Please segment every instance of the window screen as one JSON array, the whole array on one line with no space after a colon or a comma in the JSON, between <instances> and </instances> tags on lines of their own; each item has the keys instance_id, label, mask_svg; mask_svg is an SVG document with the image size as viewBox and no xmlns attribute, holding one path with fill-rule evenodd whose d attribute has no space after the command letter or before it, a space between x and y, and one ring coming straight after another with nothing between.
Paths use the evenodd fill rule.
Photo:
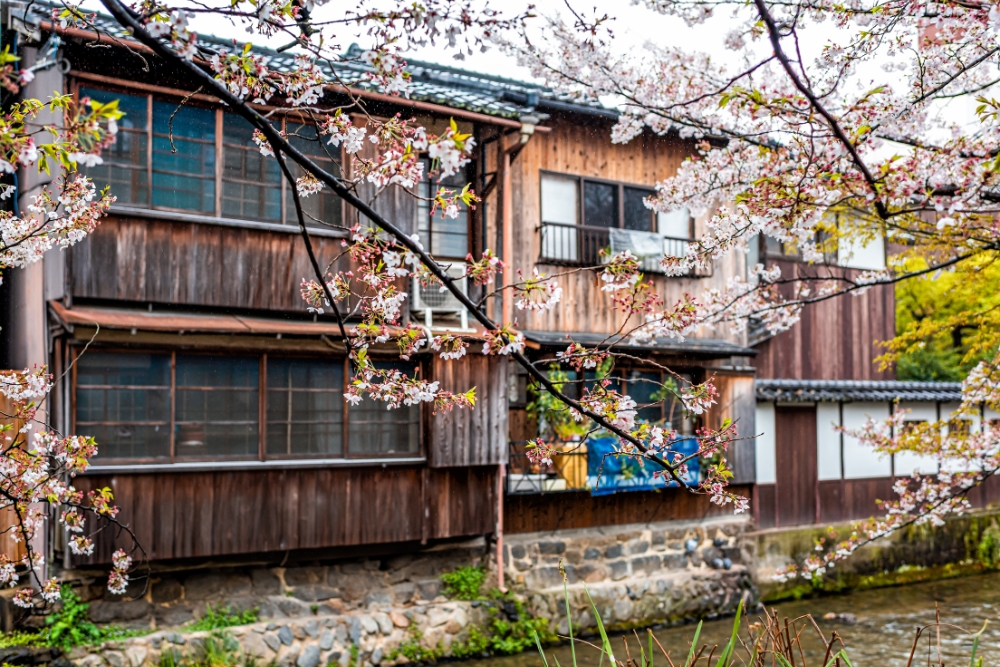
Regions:
<instances>
[{"instance_id":1,"label":"window screen","mask_svg":"<svg viewBox=\"0 0 1000 667\"><path fill-rule=\"evenodd\" d=\"M102 164L82 168L83 172L92 179L99 190L108 185L120 204L149 206L147 115L148 97L88 88L80 88L80 95L104 103L118 100L118 109L126 114L118 122L118 131L113 144L102 152Z\"/></svg>"},{"instance_id":2,"label":"window screen","mask_svg":"<svg viewBox=\"0 0 1000 667\"><path fill-rule=\"evenodd\" d=\"M416 405L387 410L385 403L366 397L357 405L348 407L348 452L355 456L394 454L417 454L419 450L420 408ZM416 365L401 363L377 363L378 368L394 368L412 378L416 372Z\"/></svg>"},{"instance_id":3,"label":"window screen","mask_svg":"<svg viewBox=\"0 0 1000 667\"><path fill-rule=\"evenodd\" d=\"M278 222L281 221L281 174L276 158L263 156L252 138L253 128L243 119L233 114L224 114L222 190L222 217Z\"/></svg>"},{"instance_id":4,"label":"window screen","mask_svg":"<svg viewBox=\"0 0 1000 667\"><path fill-rule=\"evenodd\" d=\"M96 438L101 458L147 458L170 457L170 355L114 353L88 351L78 358L76 366L77 379L76 398L76 428L79 432Z\"/></svg>"},{"instance_id":5,"label":"window screen","mask_svg":"<svg viewBox=\"0 0 1000 667\"><path fill-rule=\"evenodd\" d=\"M267 365L267 454L272 455L319 455L342 456L342 451L344 401L343 396L344 366L342 361L327 362L311 360L269 359Z\"/></svg>"},{"instance_id":6,"label":"window screen","mask_svg":"<svg viewBox=\"0 0 1000 667\"><path fill-rule=\"evenodd\" d=\"M153 100L153 171L152 175L153 187L152 206L211 213L215 212L215 111L174 101Z\"/></svg>"},{"instance_id":7,"label":"window screen","mask_svg":"<svg viewBox=\"0 0 1000 667\"><path fill-rule=\"evenodd\" d=\"M176 362L175 452L177 457L200 456L240 457L256 455L258 450L258 412L259 361L254 358L229 358L177 355Z\"/></svg>"}]
</instances>

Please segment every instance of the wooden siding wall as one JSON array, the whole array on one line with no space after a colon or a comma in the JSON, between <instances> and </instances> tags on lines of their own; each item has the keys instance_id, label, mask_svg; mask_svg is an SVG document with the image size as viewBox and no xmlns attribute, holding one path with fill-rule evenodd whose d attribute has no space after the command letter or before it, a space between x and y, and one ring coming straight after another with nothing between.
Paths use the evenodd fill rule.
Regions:
<instances>
[{"instance_id":1,"label":"wooden siding wall","mask_svg":"<svg viewBox=\"0 0 1000 667\"><path fill-rule=\"evenodd\" d=\"M504 505L504 527L506 533L521 533L676 520L692 520L732 514L731 506L724 508L709 502L708 496L676 488L670 488L659 491L639 492L627 492L595 497L584 491L546 494L507 495ZM751 487L733 485L732 491L749 497Z\"/></svg>"},{"instance_id":2,"label":"wooden siding wall","mask_svg":"<svg viewBox=\"0 0 1000 667\"><path fill-rule=\"evenodd\" d=\"M137 302L304 312L299 282L314 275L302 241L298 234L265 231L187 222L164 221L109 216L87 239L70 249L70 292L74 297ZM312 241L321 266L326 266L341 250L339 238L317 238Z\"/></svg>"},{"instance_id":3,"label":"wooden siding wall","mask_svg":"<svg viewBox=\"0 0 1000 667\"><path fill-rule=\"evenodd\" d=\"M77 478L76 487L84 492L110 486L120 510L119 519L130 527L151 560L164 560L418 541L492 533L495 528L497 475L495 467L436 470L414 466L307 469L89 475ZM109 562L114 548L131 546L124 535L115 536L110 528L99 534L94 555L88 559L73 558L74 565Z\"/></svg>"},{"instance_id":4,"label":"wooden siding wall","mask_svg":"<svg viewBox=\"0 0 1000 667\"><path fill-rule=\"evenodd\" d=\"M719 394L718 402L706 414L707 426L714 429L720 429L726 417L736 422L738 436L745 439L738 440L730 445L727 458L734 475L732 483L737 484L753 483L756 479L755 458L755 445L753 437L756 433L755 427L756 401L754 387L754 377L751 375L709 370L709 375L714 374L714 384Z\"/></svg>"},{"instance_id":5,"label":"wooden siding wall","mask_svg":"<svg viewBox=\"0 0 1000 667\"><path fill-rule=\"evenodd\" d=\"M863 519L881 514L876 501L897 498L892 488L894 478L869 478L871 479L827 480L819 481L818 511L820 525ZM755 523L758 528L782 527L815 523L813 519L794 523L782 518L785 514L782 507L776 504L776 489L774 484L754 486ZM1000 478L992 477L969 493L969 499L974 508L997 507L1000 503Z\"/></svg>"},{"instance_id":6,"label":"wooden siding wall","mask_svg":"<svg viewBox=\"0 0 1000 667\"><path fill-rule=\"evenodd\" d=\"M759 353L752 363L758 369L758 378L835 379L877 380L894 379L892 371L880 372L873 360L883 352L877 343L895 336L895 304L893 286L879 286L859 296L848 295L809 305L803 309L800 322L788 330L757 345ZM826 268L784 260L775 262L782 267L782 277L824 275Z\"/></svg>"},{"instance_id":7,"label":"wooden siding wall","mask_svg":"<svg viewBox=\"0 0 1000 667\"><path fill-rule=\"evenodd\" d=\"M438 468L459 466L496 465L506 461L507 453L508 423L507 381L508 359L494 356L468 355L460 360L447 361L434 357L432 369L433 379L441 382L441 390L463 392L475 386L477 402L473 409L454 409L430 415L429 464Z\"/></svg>"},{"instance_id":8,"label":"wooden siding wall","mask_svg":"<svg viewBox=\"0 0 1000 667\"><path fill-rule=\"evenodd\" d=\"M693 151L690 144L674 137L660 137L648 132L625 145L612 144L610 140L611 124L602 122L584 123L577 118L563 119L555 118L551 132L536 133L512 165L513 211L512 268L527 272L536 265L547 274L563 271L558 267L540 264L541 244L541 172L546 171L615 181L652 188L656 182L675 173L684 158ZM527 330L612 333L621 326L621 314L612 309L608 293L600 291L601 284L596 273L588 271L569 274L558 279L564 293L559 307L539 312L517 312L520 328ZM745 275L745 260L743 253L736 252L718 262L711 278L684 278L647 275L667 304L673 304L685 293L697 293L708 287L724 288L728 278ZM727 335L724 329L704 334L714 338ZM744 343L743 336L733 336L733 342ZM703 225L696 222L696 232L704 231Z\"/></svg>"}]
</instances>

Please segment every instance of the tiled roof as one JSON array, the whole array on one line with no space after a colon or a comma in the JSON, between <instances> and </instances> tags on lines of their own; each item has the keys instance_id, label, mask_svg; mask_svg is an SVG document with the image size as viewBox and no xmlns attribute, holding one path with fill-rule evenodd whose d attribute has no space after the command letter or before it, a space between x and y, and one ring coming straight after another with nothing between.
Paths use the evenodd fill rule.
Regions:
<instances>
[{"instance_id":1,"label":"tiled roof","mask_svg":"<svg viewBox=\"0 0 1000 667\"><path fill-rule=\"evenodd\" d=\"M761 401L792 402L827 402L852 401L889 402L897 400L904 401L957 401L961 399L961 384L956 382L871 381L842 380L756 379L756 398Z\"/></svg>"},{"instance_id":2,"label":"tiled roof","mask_svg":"<svg viewBox=\"0 0 1000 667\"><path fill-rule=\"evenodd\" d=\"M507 118L515 118L531 114L544 118L546 111L560 110L615 118L618 112L603 106L596 100L579 100L540 85L416 60L408 60L407 71L411 74L410 99ZM363 50L354 43L343 56L342 61L327 67L328 71L344 84L354 88L381 92L378 87L365 79L364 74L372 70L359 59ZM281 53L257 46L254 51L269 58L269 66L278 70L286 70L292 67L295 51ZM121 39L132 38L112 17L98 13L93 23L98 30ZM233 41L212 36L199 35L200 43L209 49L226 48L232 50ZM49 20L52 6L34 2L31 11L38 20Z\"/></svg>"}]
</instances>

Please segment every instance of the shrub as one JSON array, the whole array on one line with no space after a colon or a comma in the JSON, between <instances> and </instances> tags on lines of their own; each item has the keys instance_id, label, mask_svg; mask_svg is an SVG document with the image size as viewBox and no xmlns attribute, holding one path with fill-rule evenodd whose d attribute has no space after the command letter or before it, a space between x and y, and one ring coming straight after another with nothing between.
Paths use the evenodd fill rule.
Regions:
<instances>
[{"instance_id":1,"label":"shrub","mask_svg":"<svg viewBox=\"0 0 1000 667\"><path fill-rule=\"evenodd\" d=\"M443 574L441 578L444 585L446 595L454 599L471 601L481 598L480 590L485 580L486 572L483 567L463 566L452 572Z\"/></svg>"}]
</instances>

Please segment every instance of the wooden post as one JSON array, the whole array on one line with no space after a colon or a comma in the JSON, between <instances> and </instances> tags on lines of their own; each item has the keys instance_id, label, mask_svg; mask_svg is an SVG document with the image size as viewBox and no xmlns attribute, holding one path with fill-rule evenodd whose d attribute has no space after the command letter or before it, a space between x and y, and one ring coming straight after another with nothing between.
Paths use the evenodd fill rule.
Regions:
<instances>
[{"instance_id":1,"label":"wooden post","mask_svg":"<svg viewBox=\"0 0 1000 667\"><path fill-rule=\"evenodd\" d=\"M503 523L504 485L506 473L506 465L502 462L498 467L497 502L496 548L496 554L498 589L502 592L507 592L504 582L503 534Z\"/></svg>"}]
</instances>

